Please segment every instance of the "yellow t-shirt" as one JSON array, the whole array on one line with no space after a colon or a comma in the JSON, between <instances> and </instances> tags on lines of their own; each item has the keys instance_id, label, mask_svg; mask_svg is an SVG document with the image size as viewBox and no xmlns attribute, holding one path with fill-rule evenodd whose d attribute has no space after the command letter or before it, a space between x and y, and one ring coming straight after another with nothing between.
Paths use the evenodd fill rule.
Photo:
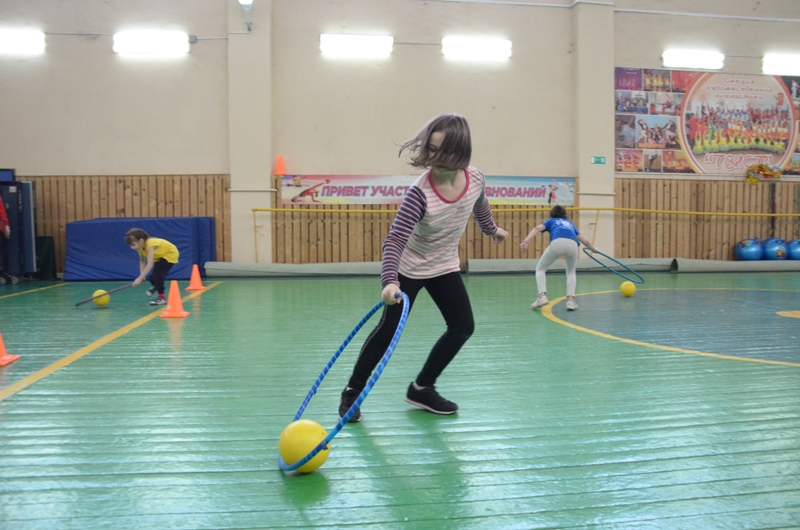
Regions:
<instances>
[{"instance_id":1,"label":"yellow t-shirt","mask_svg":"<svg viewBox=\"0 0 800 530\"><path fill-rule=\"evenodd\" d=\"M170 263L175 264L179 262L179 252L176 246L170 242L164 239L150 237L146 241L145 249L139 249L138 252L146 258L148 248L154 247L154 263L163 258Z\"/></svg>"}]
</instances>

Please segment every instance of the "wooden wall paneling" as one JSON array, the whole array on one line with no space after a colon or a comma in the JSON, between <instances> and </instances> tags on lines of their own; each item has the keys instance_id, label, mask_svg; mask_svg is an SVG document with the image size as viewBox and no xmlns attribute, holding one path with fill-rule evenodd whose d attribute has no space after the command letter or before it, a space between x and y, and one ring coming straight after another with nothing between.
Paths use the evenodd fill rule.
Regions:
<instances>
[{"instance_id":1,"label":"wooden wall paneling","mask_svg":"<svg viewBox=\"0 0 800 530\"><path fill-rule=\"evenodd\" d=\"M317 263L318 261L317 251L318 243L318 239L317 232L321 222L324 218L325 213L320 213L321 207L318 212L315 212L315 215L309 217L307 221L308 241L307 260L308 263Z\"/></svg>"},{"instance_id":2,"label":"wooden wall paneling","mask_svg":"<svg viewBox=\"0 0 800 530\"><path fill-rule=\"evenodd\" d=\"M636 212L628 212L628 221L633 239L629 247L628 252L628 257L639 256L644 256L644 235L645 231L644 222L644 214ZM644 181L640 179L635 179L630 189L632 194L628 203L628 208L635 208L639 205L644 205Z\"/></svg>"},{"instance_id":3,"label":"wooden wall paneling","mask_svg":"<svg viewBox=\"0 0 800 530\"><path fill-rule=\"evenodd\" d=\"M690 242L690 259L697 259L700 254L700 249L702 248L703 226L705 221L704 217L700 215L693 216L692 231L692 239ZM692 194L691 207L692 211L703 212L705 198L704 197L705 190L701 181L691 181Z\"/></svg>"},{"instance_id":4,"label":"wooden wall paneling","mask_svg":"<svg viewBox=\"0 0 800 530\"><path fill-rule=\"evenodd\" d=\"M369 208L364 205L352 205L349 209L354 213L348 214L348 238L347 257L348 261L360 262L364 262L364 251L365 245L364 240L367 236L365 213L358 213Z\"/></svg>"},{"instance_id":5,"label":"wooden wall paneling","mask_svg":"<svg viewBox=\"0 0 800 530\"><path fill-rule=\"evenodd\" d=\"M665 238L668 242L664 257L673 257L677 255L677 230L679 225L678 216L673 214L666 215L666 223L665 230L668 234ZM673 211L677 210L677 182L671 179L665 179L667 195L665 203L667 209Z\"/></svg>"},{"instance_id":6,"label":"wooden wall paneling","mask_svg":"<svg viewBox=\"0 0 800 530\"><path fill-rule=\"evenodd\" d=\"M273 261L277 263L286 263L283 245L284 237L282 233L284 221L284 215L280 212L274 212L274 219L270 227L272 236L272 253ZM281 189L279 176L272 176L272 186L279 190ZM280 190L276 195L274 208L284 207L281 202ZM261 255L259 253L259 260Z\"/></svg>"},{"instance_id":7,"label":"wooden wall paneling","mask_svg":"<svg viewBox=\"0 0 800 530\"><path fill-rule=\"evenodd\" d=\"M296 230L297 218L298 214L295 212L298 207L294 205L288 207L293 211L287 212L286 239L287 243L286 248L287 259L289 259L291 263L299 263L298 247L297 242L299 240L299 236L295 236Z\"/></svg>"},{"instance_id":8,"label":"wooden wall paneling","mask_svg":"<svg viewBox=\"0 0 800 530\"><path fill-rule=\"evenodd\" d=\"M776 185L776 199L777 213L788 213L790 208L788 199L789 195L786 191L786 187L783 182L778 182ZM788 241L792 239L789 233L789 228L788 217L779 217L775 219L775 225L776 229L780 235L780 237Z\"/></svg>"},{"instance_id":9,"label":"wooden wall paneling","mask_svg":"<svg viewBox=\"0 0 800 530\"><path fill-rule=\"evenodd\" d=\"M724 216L719 219L722 225L720 245L721 243L721 250L720 255L725 259L733 259L733 248L728 240L733 234L733 228L732 224L735 217ZM722 199L722 211L726 213L733 213L732 206L732 189L735 187L731 181L720 182Z\"/></svg>"},{"instance_id":10,"label":"wooden wall paneling","mask_svg":"<svg viewBox=\"0 0 800 530\"><path fill-rule=\"evenodd\" d=\"M340 258L340 252L339 248L340 242L340 214L336 213L330 213L329 240L328 244L330 249L329 256L329 262L338 262ZM337 209L338 205L332 205L330 209Z\"/></svg>"},{"instance_id":11,"label":"wooden wall paneling","mask_svg":"<svg viewBox=\"0 0 800 530\"><path fill-rule=\"evenodd\" d=\"M614 218L615 228L615 246L614 251L616 256L627 257L627 245L628 233L627 212L615 212ZM616 208L627 208L628 203L626 193L629 181L621 179L615 179L614 186L615 193L614 204Z\"/></svg>"},{"instance_id":12,"label":"wooden wall paneling","mask_svg":"<svg viewBox=\"0 0 800 530\"><path fill-rule=\"evenodd\" d=\"M180 204L180 208L181 216L185 217L191 215L191 197L190 184L188 176L180 176L181 187Z\"/></svg>"},{"instance_id":13,"label":"wooden wall paneling","mask_svg":"<svg viewBox=\"0 0 800 530\"><path fill-rule=\"evenodd\" d=\"M215 229L216 251L217 261L225 261L226 254L224 248L224 231L221 225L221 216L222 184L221 179L215 178L208 181L208 185L210 188L209 194L213 194L213 198L210 203L209 214L213 216L215 220L214 225ZM159 182L159 215L164 216L161 212L165 211L164 191L165 189L164 180L162 177Z\"/></svg>"},{"instance_id":14,"label":"wooden wall paneling","mask_svg":"<svg viewBox=\"0 0 800 530\"><path fill-rule=\"evenodd\" d=\"M230 213L228 187L229 177L224 175L203 175L197 176L48 176L24 178L33 182L36 197L35 214L37 235L53 237L59 271L63 271L63 265L66 253L66 224L75 221L102 218L129 217L171 217L177 214L169 208L174 202L173 198L176 188L180 193L177 197L177 203L186 203L186 209L198 215L210 215L215 217L217 244L217 260L230 259L229 217ZM183 181L188 185L185 189L178 181Z\"/></svg>"},{"instance_id":15,"label":"wooden wall paneling","mask_svg":"<svg viewBox=\"0 0 800 530\"><path fill-rule=\"evenodd\" d=\"M783 205L783 209L782 213L788 214L793 213L794 207L793 184L788 182L786 183L781 183L781 194ZM787 241L794 239L792 218L786 217L781 219L782 221L785 238Z\"/></svg>"},{"instance_id":16,"label":"wooden wall paneling","mask_svg":"<svg viewBox=\"0 0 800 530\"><path fill-rule=\"evenodd\" d=\"M201 199L199 193L198 179L192 178L187 177L188 182L189 186L189 216L197 216L202 214L200 209Z\"/></svg>"},{"instance_id":17,"label":"wooden wall paneling","mask_svg":"<svg viewBox=\"0 0 800 530\"><path fill-rule=\"evenodd\" d=\"M721 259L718 254L717 243L718 243L719 217L715 216L708 216L709 224L709 228L706 246L709 259ZM710 193L709 212L719 212L719 182L707 181L710 189Z\"/></svg>"},{"instance_id":18,"label":"wooden wall paneling","mask_svg":"<svg viewBox=\"0 0 800 530\"><path fill-rule=\"evenodd\" d=\"M650 242L650 249L647 258L653 258L658 257L658 221L659 219L658 214L649 214ZM650 188L650 205L647 209L658 210L658 181L650 181L648 184Z\"/></svg>"},{"instance_id":19,"label":"wooden wall paneling","mask_svg":"<svg viewBox=\"0 0 800 530\"><path fill-rule=\"evenodd\" d=\"M748 213L757 213L760 206L760 197L759 192L761 186L756 185L750 189L748 208ZM760 239L764 239L764 235L761 233L759 219L755 217L748 217L750 226L749 229L750 237L756 237Z\"/></svg>"},{"instance_id":20,"label":"wooden wall paneling","mask_svg":"<svg viewBox=\"0 0 800 530\"><path fill-rule=\"evenodd\" d=\"M41 182L34 181L34 199L35 203L34 208L34 225L36 233L40 234L44 233L43 221L44 219L43 211L44 199L44 191Z\"/></svg>"},{"instance_id":21,"label":"wooden wall paneling","mask_svg":"<svg viewBox=\"0 0 800 530\"><path fill-rule=\"evenodd\" d=\"M231 185L229 175L222 175L222 187L220 196L219 196L223 206L223 214L221 221L223 225L224 241L224 261L232 261L231 234L231 207L230 194L229 190Z\"/></svg>"},{"instance_id":22,"label":"wooden wall paneling","mask_svg":"<svg viewBox=\"0 0 800 530\"><path fill-rule=\"evenodd\" d=\"M740 213L743 211L742 204L742 199L744 192L744 188L741 186L733 186L732 189L731 208L733 212ZM735 242L743 239L743 219L740 215L733 218L731 223L732 227L732 236Z\"/></svg>"},{"instance_id":23,"label":"wooden wall paneling","mask_svg":"<svg viewBox=\"0 0 800 530\"><path fill-rule=\"evenodd\" d=\"M97 182L99 198L99 209L98 218L106 218L110 217L109 210L111 208L113 196L109 192L109 179L98 177L96 180Z\"/></svg>"},{"instance_id":24,"label":"wooden wall paneling","mask_svg":"<svg viewBox=\"0 0 800 530\"><path fill-rule=\"evenodd\" d=\"M166 217L166 177L162 176L157 176L154 187L155 191L153 195L153 199L155 202L155 207L154 209L151 204L151 210L155 210L157 217Z\"/></svg>"},{"instance_id":25,"label":"wooden wall paneling","mask_svg":"<svg viewBox=\"0 0 800 530\"><path fill-rule=\"evenodd\" d=\"M89 177L88 180L89 180L88 184L90 189L90 195L91 211L89 219L99 218L101 217L100 206L100 179L97 177Z\"/></svg>"},{"instance_id":26,"label":"wooden wall paneling","mask_svg":"<svg viewBox=\"0 0 800 530\"><path fill-rule=\"evenodd\" d=\"M519 206L514 206L513 211L508 214L509 218L510 227L513 232L509 231L509 235L503 244L506 259L519 259L520 255L519 243L524 236L520 237L521 227L520 228L521 221L520 217Z\"/></svg>"},{"instance_id":27,"label":"wooden wall paneling","mask_svg":"<svg viewBox=\"0 0 800 530\"><path fill-rule=\"evenodd\" d=\"M792 213L800 213L800 182L796 182L793 187L794 187L794 199L793 204ZM793 225L792 239L800 239L800 217L795 217Z\"/></svg>"},{"instance_id":28,"label":"wooden wall paneling","mask_svg":"<svg viewBox=\"0 0 800 530\"><path fill-rule=\"evenodd\" d=\"M770 199L769 186L769 184L756 186L759 188L759 201L757 209L757 212L762 213L766 213L770 212ZM757 221L762 234L761 238L762 240L773 236L771 229L770 217L758 217Z\"/></svg>"},{"instance_id":29,"label":"wooden wall paneling","mask_svg":"<svg viewBox=\"0 0 800 530\"><path fill-rule=\"evenodd\" d=\"M157 205L155 202L157 192L156 185L156 181L154 177L142 177L140 180L140 187L141 191L140 196L140 200L143 217L157 217ZM199 181L202 177L196 177Z\"/></svg>"},{"instance_id":30,"label":"wooden wall paneling","mask_svg":"<svg viewBox=\"0 0 800 530\"><path fill-rule=\"evenodd\" d=\"M729 260L733 259L733 248L730 243L730 238L732 233L731 226L732 217L721 217L719 220L722 225L721 237L719 243L721 244L720 259ZM722 211L728 213L733 213L731 207L731 190L732 186L730 181L720 182L722 189Z\"/></svg>"},{"instance_id":31,"label":"wooden wall paneling","mask_svg":"<svg viewBox=\"0 0 800 530\"><path fill-rule=\"evenodd\" d=\"M680 234L683 224L684 216L680 215L670 215L670 247L671 251L668 257L674 257L679 255L681 243L680 238ZM683 204L682 188L683 188L681 181L670 180L670 210L684 211L680 208Z\"/></svg>"},{"instance_id":32,"label":"wooden wall paneling","mask_svg":"<svg viewBox=\"0 0 800 530\"><path fill-rule=\"evenodd\" d=\"M694 216L684 215L682 221L680 235L679 253L677 257L684 258L688 258L690 255L691 233L691 228ZM691 202L692 189L690 181L681 181L681 211L692 211Z\"/></svg>"},{"instance_id":33,"label":"wooden wall paneling","mask_svg":"<svg viewBox=\"0 0 800 530\"><path fill-rule=\"evenodd\" d=\"M697 257L699 259L709 259L709 242L711 238L711 216L706 215L702 217L703 221L703 226L701 243ZM702 212L710 212L712 207L713 191L712 181L702 181L703 195Z\"/></svg>"}]
</instances>

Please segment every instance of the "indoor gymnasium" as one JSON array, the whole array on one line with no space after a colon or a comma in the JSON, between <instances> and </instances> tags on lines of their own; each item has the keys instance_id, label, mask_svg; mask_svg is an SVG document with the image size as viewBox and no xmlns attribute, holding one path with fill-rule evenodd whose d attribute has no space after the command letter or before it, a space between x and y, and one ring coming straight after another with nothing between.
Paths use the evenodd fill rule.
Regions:
<instances>
[{"instance_id":1,"label":"indoor gymnasium","mask_svg":"<svg viewBox=\"0 0 800 530\"><path fill-rule=\"evenodd\" d=\"M540 529L800 529L800 4L792 0L176 0L171 1L0 0L0 434L0 528L6 529Z\"/></svg>"}]
</instances>

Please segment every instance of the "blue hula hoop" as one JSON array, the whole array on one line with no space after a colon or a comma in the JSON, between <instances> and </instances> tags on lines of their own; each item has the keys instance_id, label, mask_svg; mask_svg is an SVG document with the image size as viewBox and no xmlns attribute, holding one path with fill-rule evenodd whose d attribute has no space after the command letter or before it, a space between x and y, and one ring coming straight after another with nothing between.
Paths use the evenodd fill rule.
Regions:
<instances>
[{"instance_id":1,"label":"blue hula hoop","mask_svg":"<svg viewBox=\"0 0 800 530\"><path fill-rule=\"evenodd\" d=\"M644 280L641 276L629 267L600 251L592 252L587 247L583 247L583 252L596 262L612 272L623 278L636 284L643 284ZM606 264L597 259L593 254L598 254L623 268L638 278L639 279L633 279L613 269Z\"/></svg>"},{"instance_id":2,"label":"blue hula hoop","mask_svg":"<svg viewBox=\"0 0 800 530\"><path fill-rule=\"evenodd\" d=\"M395 296L402 298L403 305L401 317L394 335L383 357L364 388L348 411L340 420L332 431L310 452L305 457L288 466L284 461L279 455L279 468L285 472L293 471L304 465L313 458L321 451L327 447L329 443L339 432L355 413L376 383L393 353L402 333L407 320L410 308L410 303L406 294L401 292ZM292 421L298 421L325 377L342 352L367 321L385 304L381 301L373 307L357 325L344 341L327 364L311 388Z\"/></svg>"}]
</instances>

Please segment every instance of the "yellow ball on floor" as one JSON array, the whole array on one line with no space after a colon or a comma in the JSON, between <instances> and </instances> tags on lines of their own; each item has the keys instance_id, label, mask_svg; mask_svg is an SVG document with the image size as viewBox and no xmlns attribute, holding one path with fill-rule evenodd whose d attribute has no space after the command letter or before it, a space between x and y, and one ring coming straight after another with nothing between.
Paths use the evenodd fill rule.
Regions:
<instances>
[{"instance_id":1,"label":"yellow ball on floor","mask_svg":"<svg viewBox=\"0 0 800 530\"><path fill-rule=\"evenodd\" d=\"M96 290L92 296L99 298L94 298L94 303L99 306L104 306L108 304L110 300L110 295L104 290ZM105 296L99 296L103 294Z\"/></svg>"},{"instance_id":2,"label":"yellow ball on floor","mask_svg":"<svg viewBox=\"0 0 800 530\"><path fill-rule=\"evenodd\" d=\"M286 427L279 438L279 452L285 464L290 465L300 460L310 453L327 436L327 432L321 425L314 421L301 419L293 422ZM310 473L319 468L327 460L330 450L330 443L328 446L299 468L296 471L303 473Z\"/></svg>"},{"instance_id":3,"label":"yellow ball on floor","mask_svg":"<svg viewBox=\"0 0 800 530\"><path fill-rule=\"evenodd\" d=\"M620 287L620 291L625 297L629 297L633 295L636 291L636 287L634 283L629 281L627 281L622 283Z\"/></svg>"}]
</instances>

